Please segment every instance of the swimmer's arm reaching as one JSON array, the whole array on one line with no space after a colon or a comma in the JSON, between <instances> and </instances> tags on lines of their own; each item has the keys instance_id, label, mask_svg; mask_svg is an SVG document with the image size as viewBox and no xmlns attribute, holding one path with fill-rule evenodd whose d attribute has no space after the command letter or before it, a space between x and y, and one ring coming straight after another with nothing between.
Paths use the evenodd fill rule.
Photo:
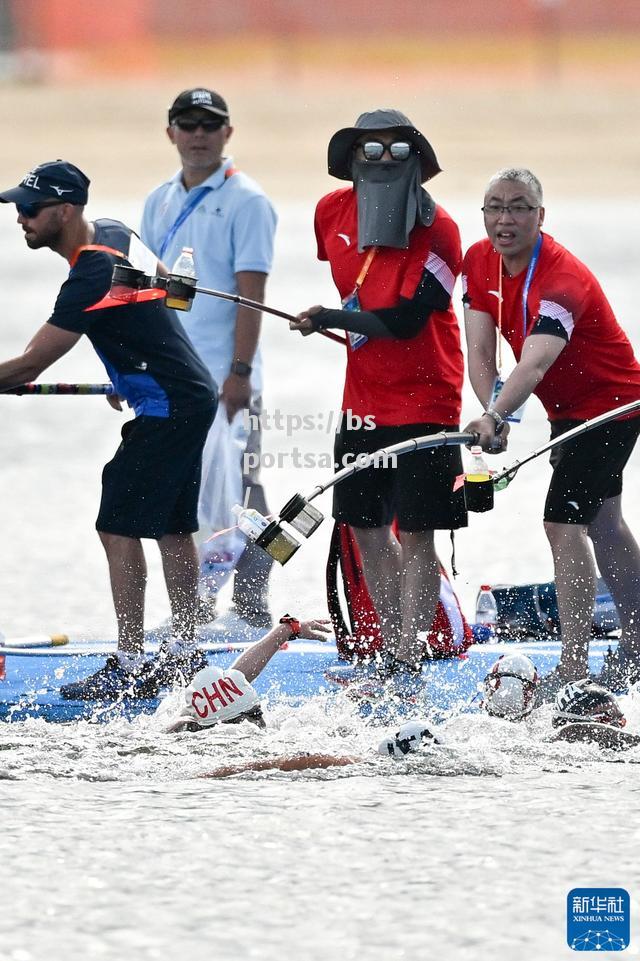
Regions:
<instances>
[{"instance_id":1,"label":"swimmer's arm reaching","mask_svg":"<svg viewBox=\"0 0 640 961\"><path fill-rule=\"evenodd\" d=\"M288 642L291 638L291 627L286 624L278 624L261 639L253 644L234 661L231 667L241 672L250 683L256 679L282 645ZM327 641L327 636L330 632L330 621L326 619L316 619L300 622L299 638Z\"/></svg>"},{"instance_id":2,"label":"swimmer's arm reaching","mask_svg":"<svg viewBox=\"0 0 640 961\"><path fill-rule=\"evenodd\" d=\"M640 743L640 736L622 730L606 724L589 722L585 721L569 724L556 731L548 740L552 742L560 741L594 743L600 747L619 751L637 747Z\"/></svg>"},{"instance_id":3,"label":"swimmer's arm reaching","mask_svg":"<svg viewBox=\"0 0 640 961\"><path fill-rule=\"evenodd\" d=\"M355 757L314 754L302 754L304 755L286 756L268 759L262 761L252 760L234 765L223 766L200 776L204 778L223 778L243 773L248 771L257 772L266 770L297 771L311 769L322 769L332 767L341 767L357 763L363 759Z\"/></svg>"}]
</instances>

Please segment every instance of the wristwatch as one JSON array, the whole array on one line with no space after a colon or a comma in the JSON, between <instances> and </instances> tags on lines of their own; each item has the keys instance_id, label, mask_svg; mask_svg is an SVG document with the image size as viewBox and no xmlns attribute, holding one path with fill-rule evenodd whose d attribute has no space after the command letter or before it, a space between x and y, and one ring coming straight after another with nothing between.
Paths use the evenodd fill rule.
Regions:
<instances>
[{"instance_id":1,"label":"wristwatch","mask_svg":"<svg viewBox=\"0 0 640 961\"><path fill-rule=\"evenodd\" d=\"M482 416L488 416L494 421L495 425L495 433L500 434L504 428L505 422L504 418L495 410L492 408L488 408Z\"/></svg>"},{"instance_id":2,"label":"wristwatch","mask_svg":"<svg viewBox=\"0 0 640 961\"><path fill-rule=\"evenodd\" d=\"M241 377L249 377L252 372L252 366L244 361L236 360L230 365L230 372Z\"/></svg>"},{"instance_id":3,"label":"wristwatch","mask_svg":"<svg viewBox=\"0 0 640 961\"><path fill-rule=\"evenodd\" d=\"M300 638L301 626L301 622L296 618L287 614L280 618L279 623L288 625L291 632L289 640Z\"/></svg>"}]
</instances>

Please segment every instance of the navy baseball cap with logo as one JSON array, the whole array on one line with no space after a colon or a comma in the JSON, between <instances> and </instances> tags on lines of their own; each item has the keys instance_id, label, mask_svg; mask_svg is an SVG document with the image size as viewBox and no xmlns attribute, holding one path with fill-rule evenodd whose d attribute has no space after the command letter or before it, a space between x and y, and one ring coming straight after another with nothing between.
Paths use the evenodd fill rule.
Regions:
<instances>
[{"instance_id":1,"label":"navy baseball cap with logo","mask_svg":"<svg viewBox=\"0 0 640 961\"><path fill-rule=\"evenodd\" d=\"M0 202L21 204L47 202L54 200L75 205L83 205L87 203L90 180L79 168L68 162L59 159L41 164L29 171L18 186L4 191L0 193Z\"/></svg>"},{"instance_id":2,"label":"navy baseball cap with logo","mask_svg":"<svg viewBox=\"0 0 640 961\"><path fill-rule=\"evenodd\" d=\"M178 95L169 109L168 117L170 125L180 114L193 109L201 109L210 113L226 122L229 122L229 110L226 102L217 92L204 88L193 88L182 92Z\"/></svg>"}]
</instances>

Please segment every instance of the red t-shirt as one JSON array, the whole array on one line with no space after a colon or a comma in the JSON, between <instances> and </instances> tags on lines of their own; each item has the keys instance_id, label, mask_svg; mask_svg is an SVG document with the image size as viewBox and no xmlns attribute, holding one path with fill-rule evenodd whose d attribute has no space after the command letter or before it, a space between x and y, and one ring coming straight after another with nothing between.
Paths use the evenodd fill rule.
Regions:
<instances>
[{"instance_id":1,"label":"red t-shirt","mask_svg":"<svg viewBox=\"0 0 640 961\"><path fill-rule=\"evenodd\" d=\"M423 329L412 339L372 338L355 349L348 345L346 378L343 396L343 408L361 416L373 415L376 425L391 426L428 422L453 426L459 422L464 368L458 321L451 305L446 311L432 311ZM398 306L401 297L412 299L425 269L429 270L451 295L461 264L461 248L458 228L446 212L438 206L432 227L417 226L411 231L408 250L379 247L359 291L360 307L365 310ZM351 295L368 252L359 253L357 247L357 202L354 188L345 188L323 197L317 206L315 224L319 260L329 260L333 278L342 299Z\"/></svg>"},{"instance_id":2,"label":"red t-shirt","mask_svg":"<svg viewBox=\"0 0 640 961\"><path fill-rule=\"evenodd\" d=\"M640 398L640 367L627 337L618 323L598 282L589 269L548 234L543 234L539 258L532 277L527 298L526 334L535 330L555 332L566 338L567 344L535 390L551 421L563 419L585 420ZM472 246L465 255L463 266L463 298L466 307L488 313L498 325L499 255L486 238ZM525 321L522 301L527 269L512 278L503 272L502 287L503 304L501 330L518 361L521 355L525 335Z\"/></svg>"}]
</instances>

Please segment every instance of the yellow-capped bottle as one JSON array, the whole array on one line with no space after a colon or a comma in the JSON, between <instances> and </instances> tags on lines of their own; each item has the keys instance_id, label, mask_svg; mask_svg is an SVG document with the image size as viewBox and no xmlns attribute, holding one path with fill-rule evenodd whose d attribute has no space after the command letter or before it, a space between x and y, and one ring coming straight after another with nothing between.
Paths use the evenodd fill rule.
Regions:
<instances>
[{"instance_id":1,"label":"yellow-capped bottle","mask_svg":"<svg viewBox=\"0 0 640 961\"><path fill-rule=\"evenodd\" d=\"M193 248L183 247L170 272L167 294L165 302L167 307L184 311L190 311L193 300L193 295L178 288L183 285L194 288L197 284L197 279ZM178 289L172 289L172 280L176 280Z\"/></svg>"},{"instance_id":2,"label":"yellow-capped bottle","mask_svg":"<svg viewBox=\"0 0 640 961\"><path fill-rule=\"evenodd\" d=\"M464 485L465 499L467 510L474 512L484 512L493 509L493 484L490 471L486 463L481 446L472 446L470 450L471 462L465 476Z\"/></svg>"}]
</instances>

